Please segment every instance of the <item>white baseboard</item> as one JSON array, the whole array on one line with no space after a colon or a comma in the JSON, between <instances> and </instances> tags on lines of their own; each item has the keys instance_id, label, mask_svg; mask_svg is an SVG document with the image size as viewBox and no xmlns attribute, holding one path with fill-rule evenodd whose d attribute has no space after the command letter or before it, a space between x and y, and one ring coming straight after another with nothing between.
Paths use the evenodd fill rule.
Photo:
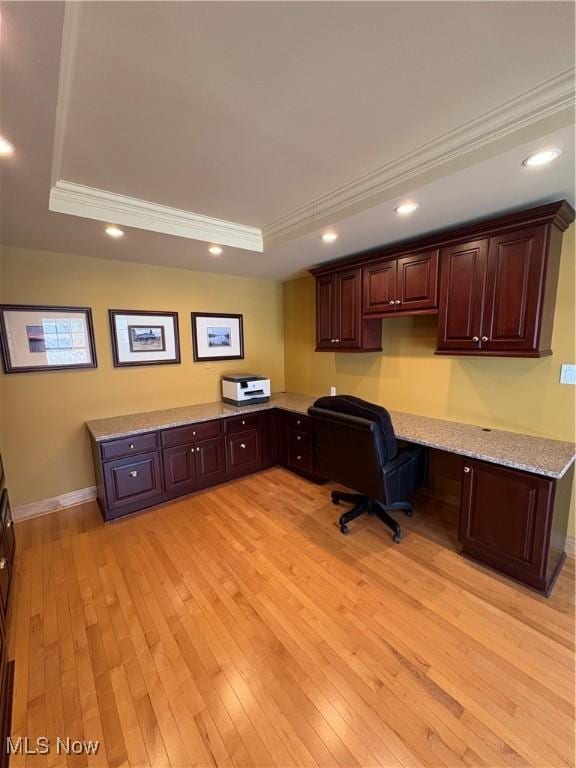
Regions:
<instances>
[{"instance_id":1,"label":"white baseboard","mask_svg":"<svg viewBox=\"0 0 576 768\"><path fill-rule=\"evenodd\" d=\"M13 517L16 522L35 517L45 515L66 508L71 507L94 500L97 496L96 487L92 486L87 488L81 489L56 496L32 502L12 508Z\"/></svg>"},{"instance_id":2,"label":"white baseboard","mask_svg":"<svg viewBox=\"0 0 576 768\"><path fill-rule=\"evenodd\" d=\"M565 551L568 556L575 558L576 556L576 537L568 536L566 540L565 547Z\"/></svg>"}]
</instances>

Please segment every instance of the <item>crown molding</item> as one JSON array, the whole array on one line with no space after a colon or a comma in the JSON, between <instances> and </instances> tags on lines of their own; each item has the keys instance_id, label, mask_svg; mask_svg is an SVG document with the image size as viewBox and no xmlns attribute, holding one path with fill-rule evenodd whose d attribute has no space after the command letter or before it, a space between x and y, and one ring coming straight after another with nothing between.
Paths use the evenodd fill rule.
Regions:
<instances>
[{"instance_id":1,"label":"crown molding","mask_svg":"<svg viewBox=\"0 0 576 768\"><path fill-rule=\"evenodd\" d=\"M369 207L403 184L407 184L424 175L449 164L548 119L569 124L574 122L574 106L576 102L574 89L575 69L570 69L453 130L412 151L276 220L263 228L264 239L268 243L288 239L313 225L320 226L324 219L334 219L353 209L358 210Z\"/></svg>"},{"instance_id":2,"label":"crown molding","mask_svg":"<svg viewBox=\"0 0 576 768\"><path fill-rule=\"evenodd\" d=\"M263 252L263 242L262 233L260 229L199 214L79 184L61 179L54 184L50 192L49 211L62 213L135 228L259 252Z\"/></svg>"}]
</instances>

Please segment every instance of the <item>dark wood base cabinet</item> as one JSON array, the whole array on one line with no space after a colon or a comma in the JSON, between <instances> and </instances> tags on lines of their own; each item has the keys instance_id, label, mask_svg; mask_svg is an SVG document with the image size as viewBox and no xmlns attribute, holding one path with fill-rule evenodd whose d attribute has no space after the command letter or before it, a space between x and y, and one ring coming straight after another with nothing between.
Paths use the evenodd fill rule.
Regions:
<instances>
[{"instance_id":1,"label":"dark wood base cabinet","mask_svg":"<svg viewBox=\"0 0 576 768\"><path fill-rule=\"evenodd\" d=\"M285 466L311 479L316 479L310 423L307 417L270 409L264 411L203 422L99 442L93 441L92 446L97 479L98 500L103 519L108 521L208 487L276 465L280 461ZM2 575L0 571L0 597L2 590Z\"/></svg>"},{"instance_id":2,"label":"dark wood base cabinet","mask_svg":"<svg viewBox=\"0 0 576 768\"><path fill-rule=\"evenodd\" d=\"M573 474L573 466L558 480L475 460L465 460L460 513L460 537L463 554L544 594L549 594L565 558L564 554Z\"/></svg>"},{"instance_id":3,"label":"dark wood base cabinet","mask_svg":"<svg viewBox=\"0 0 576 768\"><path fill-rule=\"evenodd\" d=\"M5 768L9 762L9 754L7 748L7 739L10 735L11 727L14 668L14 661L8 660L7 636L8 622L8 615L15 554L15 544L14 527L10 507L8 492L5 486L5 479L2 461L0 456L0 746L0 768Z\"/></svg>"}]
</instances>

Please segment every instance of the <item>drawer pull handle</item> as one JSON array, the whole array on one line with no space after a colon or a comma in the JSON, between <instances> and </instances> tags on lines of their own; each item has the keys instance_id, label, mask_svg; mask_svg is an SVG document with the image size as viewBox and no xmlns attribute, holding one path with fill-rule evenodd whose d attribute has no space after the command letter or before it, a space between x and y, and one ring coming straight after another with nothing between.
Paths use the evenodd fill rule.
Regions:
<instances>
[{"instance_id":1,"label":"drawer pull handle","mask_svg":"<svg viewBox=\"0 0 576 768\"><path fill-rule=\"evenodd\" d=\"M129 445L129 449L134 449L135 447L134 443L130 443Z\"/></svg>"},{"instance_id":2,"label":"drawer pull handle","mask_svg":"<svg viewBox=\"0 0 576 768\"><path fill-rule=\"evenodd\" d=\"M464 473L468 473L470 472L470 468L465 466L464 469Z\"/></svg>"},{"instance_id":3,"label":"drawer pull handle","mask_svg":"<svg viewBox=\"0 0 576 768\"><path fill-rule=\"evenodd\" d=\"M134 470L133 471L129 471L131 472L129 473L132 478L134 478L138 476L138 471Z\"/></svg>"},{"instance_id":4,"label":"drawer pull handle","mask_svg":"<svg viewBox=\"0 0 576 768\"><path fill-rule=\"evenodd\" d=\"M4 557L3 556L0 560L0 570L4 570L7 566L8 564L8 560Z\"/></svg>"},{"instance_id":5,"label":"drawer pull handle","mask_svg":"<svg viewBox=\"0 0 576 768\"><path fill-rule=\"evenodd\" d=\"M246 447L247 446L243 443L241 443L240 446L241 449L245 449Z\"/></svg>"}]
</instances>

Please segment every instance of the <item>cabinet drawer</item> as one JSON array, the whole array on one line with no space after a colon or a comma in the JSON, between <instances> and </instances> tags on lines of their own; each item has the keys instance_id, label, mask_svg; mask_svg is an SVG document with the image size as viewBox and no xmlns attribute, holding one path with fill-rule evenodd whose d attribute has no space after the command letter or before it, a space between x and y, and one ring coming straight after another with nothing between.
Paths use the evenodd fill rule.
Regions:
<instances>
[{"instance_id":1,"label":"cabinet drawer","mask_svg":"<svg viewBox=\"0 0 576 768\"><path fill-rule=\"evenodd\" d=\"M147 452L155 450L158 446L158 436L157 432L151 432L118 439L105 442L100 444L102 459L105 461L113 459L131 456L135 454Z\"/></svg>"},{"instance_id":2,"label":"cabinet drawer","mask_svg":"<svg viewBox=\"0 0 576 768\"><path fill-rule=\"evenodd\" d=\"M6 542L7 556L11 564L14 558L15 540L14 528L7 491L5 488L2 492L0 503L0 516L3 532Z\"/></svg>"},{"instance_id":3,"label":"cabinet drawer","mask_svg":"<svg viewBox=\"0 0 576 768\"><path fill-rule=\"evenodd\" d=\"M260 436L258 430L250 430L248 431L226 436L226 446L228 471L233 474L253 471L260 467L261 461L261 455Z\"/></svg>"},{"instance_id":4,"label":"cabinet drawer","mask_svg":"<svg viewBox=\"0 0 576 768\"><path fill-rule=\"evenodd\" d=\"M311 433L312 425L311 419L307 416L302 414L298 414L290 412L286 412L285 417L285 421L287 428L303 432L307 431Z\"/></svg>"},{"instance_id":5,"label":"cabinet drawer","mask_svg":"<svg viewBox=\"0 0 576 768\"><path fill-rule=\"evenodd\" d=\"M130 505L134 507L139 504L143 507L151 505L162 498L163 493L161 468L159 454L155 452L128 459L108 463L103 466L109 509L115 509Z\"/></svg>"},{"instance_id":6,"label":"cabinet drawer","mask_svg":"<svg viewBox=\"0 0 576 768\"><path fill-rule=\"evenodd\" d=\"M311 475L314 473L314 457L312 449L310 447L302 446L297 446L289 444L288 449L287 465L290 469L294 469L305 473Z\"/></svg>"},{"instance_id":7,"label":"cabinet drawer","mask_svg":"<svg viewBox=\"0 0 576 768\"><path fill-rule=\"evenodd\" d=\"M219 419L214 421L201 422L180 427L168 429L161 432L161 441L163 447L169 447L191 443L201 440L219 436L222 432L222 423Z\"/></svg>"},{"instance_id":8,"label":"cabinet drawer","mask_svg":"<svg viewBox=\"0 0 576 768\"><path fill-rule=\"evenodd\" d=\"M250 430L259 429L261 417L259 413L254 414L247 414L244 416L235 417L226 419L225 428L227 434L234 434L244 432Z\"/></svg>"},{"instance_id":9,"label":"cabinet drawer","mask_svg":"<svg viewBox=\"0 0 576 768\"><path fill-rule=\"evenodd\" d=\"M302 447L311 448L311 435L310 431L304 431L288 428L288 441L289 445L297 449Z\"/></svg>"}]
</instances>

